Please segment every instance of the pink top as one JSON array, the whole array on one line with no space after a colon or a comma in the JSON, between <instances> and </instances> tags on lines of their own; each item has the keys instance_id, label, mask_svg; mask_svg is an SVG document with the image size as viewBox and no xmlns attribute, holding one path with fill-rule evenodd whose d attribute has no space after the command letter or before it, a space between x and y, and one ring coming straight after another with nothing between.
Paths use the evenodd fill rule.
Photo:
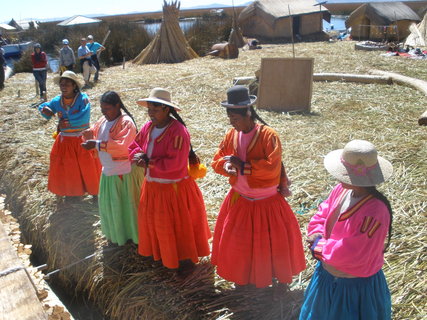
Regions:
<instances>
[{"instance_id":1,"label":"pink top","mask_svg":"<svg viewBox=\"0 0 427 320\"><path fill-rule=\"evenodd\" d=\"M275 186L264 188L250 188L248 184L246 175L242 175L238 171L237 182L233 185L233 189L237 191L241 195L254 199L261 199L266 198L272 196L277 193L277 186ZM237 150L238 156L242 161L246 162L246 158L247 150L248 146L252 140L259 126L257 123L254 128L248 133L239 132Z\"/></svg>"},{"instance_id":2,"label":"pink top","mask_svg":"<svg viewBox=\"0 0 427 320\"><path fill-rule=\"evenodd\" d=\"M335 210L340 210L342 197L347 191L339 183L332 191L327 199L319 206L319 210L312 218L308 226L308 236L319 232L324 237L319 241L314 249L314 255L321 261L330 265L338 270L357 277L367 277L371 276L380 270L384 262L384 257L383 253L385 240L387 235L390 219L390 215L387 207L382 201L369 195L365 197L345 211L339 214L338 218L335 223L328 221L333 218ZM326 225L331 228L330 232L326 232Z\"/></svg>"},{"instance_id":3,"label":"pink top","mask_svg":"<svg viewBox=\"0 0 427 320\"><path fill-rule=\"evenodd\" d=\"M173 118L161 135L154 140L153 148L149 163L149 170L151 178L172 179L177 180L182 179L188 176L188 158L190 147L190 137L188 131L181 123ZM132 161L133 157L136 153L147 153L149 143L152 139L151 134L153 127L152 122L148 121L143 127L129 147L129 160Z\"/></svg>"}]
</instances>

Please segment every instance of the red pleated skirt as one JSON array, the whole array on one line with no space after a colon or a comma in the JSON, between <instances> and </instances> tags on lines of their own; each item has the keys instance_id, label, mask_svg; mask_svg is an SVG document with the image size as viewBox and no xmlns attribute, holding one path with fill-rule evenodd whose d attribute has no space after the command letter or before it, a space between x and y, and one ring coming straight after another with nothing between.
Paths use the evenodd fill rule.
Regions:
<instances>
[{"instance_id":1,"label":"red pleated skirt","mask_svg":"<svg viewBox=\"0 0 427 320\"><path fill-rule=\"evenodd\" d=\"M217 221L214 234L211 262L217 266L217 273L226 280L234 282L239 285L253 284L259 288L268 286L272 284L272 278L276 278L281 283L292 283L292 277L300 273L306 266L301 234L299 226L292 210L284 198L279 193L269 198L253 201L246 199L231 189L221 207Z\"/></svg>"},{"instance_id":2,"label":"red pleated skirt","mask_svg":"<svg viewBox=\"0 0 427 320\"><path fill-rule=\"evenodd\" d=\"M86 194L97 195L99 190L99 185L101 170L101 166L95 150L86 150L80 145L83 142L82 137L71 137L58 135L51 150L50 159L50 165L48 181L48 190L55 194L62 196L82 196Z\"/></svg>"},{"instance_id":3,"label":"red pleated skirt","mask_svg":"<svg viewBox=\"0 0 427 320\"><path fill-rule=\"evenodd\" d=\"M156 260L161 260L165 267L173 269L179 267L179 261L189 259L197 264L199 257L210 255L208 240L211 236L207 221L206 212L202 195L195 181L191 177L175 183L161 183L144 180L142 188L138 214L138 230L139 238L138 253L144 256L151 256Z\"/></svg>"}]
</instances>

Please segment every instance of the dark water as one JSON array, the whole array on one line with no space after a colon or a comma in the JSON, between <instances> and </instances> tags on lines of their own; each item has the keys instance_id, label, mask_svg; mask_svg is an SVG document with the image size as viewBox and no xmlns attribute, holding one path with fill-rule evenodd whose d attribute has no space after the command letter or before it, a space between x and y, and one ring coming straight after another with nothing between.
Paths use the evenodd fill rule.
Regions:
<instances>
[{"instance_id":1,"label":"dark water","mask_svg":"<svg viewBox=\"0 0 427 320\"><path fill-rule=\"evenodd\" d=\"M161 23L162 22L157 22L155 23L146 23L141 25L146 29L146 30L150 36L152 36L156 34L160 27ZM179 21L179 24L184 33L189 29L195 24L197 20L195 19L190 19L188 20L183 20Z\"/></svg>"}]
</instances>

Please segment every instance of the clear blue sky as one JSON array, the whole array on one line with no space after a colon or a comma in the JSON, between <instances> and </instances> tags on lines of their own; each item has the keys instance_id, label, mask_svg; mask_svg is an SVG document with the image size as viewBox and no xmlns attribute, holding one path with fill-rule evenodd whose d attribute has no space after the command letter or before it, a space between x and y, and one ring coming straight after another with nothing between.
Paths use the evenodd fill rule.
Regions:
<instances>
[{"instance_id":1,"label":"clear blue sky","mask_svg":"<svg viewBox=\"0 0 427 320\"><path fill-rule=\"evenodd\" d=\"M97 14L119 14L133 12L161 11L163 0L70 0L43 0L37 1L31 0L1 0L3 3L0 13L0 22L8 22L13 18L18 21L29 18L37 20L60 17L70 17L74 15ZM181 0L181 8L191 7L215 3L232 5L232 0ZM234 0L235 5L246 3L250 0ZM166 0L169 2L172 0Z\"/></svg>"}]
</instances>

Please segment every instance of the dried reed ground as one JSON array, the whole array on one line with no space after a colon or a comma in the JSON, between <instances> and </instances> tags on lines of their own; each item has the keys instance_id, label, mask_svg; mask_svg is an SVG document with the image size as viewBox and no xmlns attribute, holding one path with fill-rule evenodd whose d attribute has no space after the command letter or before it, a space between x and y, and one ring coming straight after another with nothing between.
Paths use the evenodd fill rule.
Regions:
<instances>
[{"instance_id":1,"label":"dried reed ground","mask_svg":"<svg viewBox=\"0 0 427 320\"><path fill-rule=\"evenodd\" d=\"M237 293L230 289L230 284L213 275L213 270L205 260L193 277L183 282L175 279L162 267L154 267L134 254L135 249L130 245L102 254L102 247L106 245L98 227L91 227L98 220L96 206L89 197L66 202L57 199L46 191L49 156L55 123L42 120L35 110L28 107L36 99L32 74L17 74L6 83L6 89L1 92L1 187L9 194L9 202L24 220L30 240L49 264L51 269L74 261L97 250L97 258L90 263L74 267L60 274L59 281L88 291L92 299L113 319L215 319L252 319L294 318L301 298L297 290L307 285L315 263L307 253L308 268L293 283L294 293L289 293L279 301L271 301L271 290ZM288 115L259 110L261 117L279 132L282 140L284 161L293 184L293 196L287 199L296 212L303 232L318 203L325 198L336 183L323 168L323 156L333 149L342 148L350 139L365 139L375 143L381 155L393 162L395 173L391 180L379 188L390 200L394 210L394 228L391 246L387 254L384 269L392 294L394 319L421 319L427 316L426 249L426 214L427 210L426 173L426 128L417 126L418 116L425 111L425 96L408 87L333 82L329 83L314 83L311 115ZM237 60L223 60L207 57L172 65L155 65L116 67L104 70L97 85L88 91L93 107L92 122L99 117L99 96L108 89L118 91L140 126L147 120L146 112L136 106L135 100L147 96L151 88L158 86L169 88L174 98L183 108L182 114L192 136L193 145L204 162L209 163L221 139L229 126L224 109L218 105L235 76L251 76L259 67L261 57L292 57L292 45L265 45L262 50L243 51ZM355 51L353 42L305 43L295 45L296 57L315 57L314 72L368 73L369 69L379 69L427 80L426 61L392 57L381 57L378 52ZM212 229L221 202L229 187L226 180L210 171L198 184L203 193ZM60 92L48 76L48 96L52 97Z\"/></svg>"}]
</instances>

